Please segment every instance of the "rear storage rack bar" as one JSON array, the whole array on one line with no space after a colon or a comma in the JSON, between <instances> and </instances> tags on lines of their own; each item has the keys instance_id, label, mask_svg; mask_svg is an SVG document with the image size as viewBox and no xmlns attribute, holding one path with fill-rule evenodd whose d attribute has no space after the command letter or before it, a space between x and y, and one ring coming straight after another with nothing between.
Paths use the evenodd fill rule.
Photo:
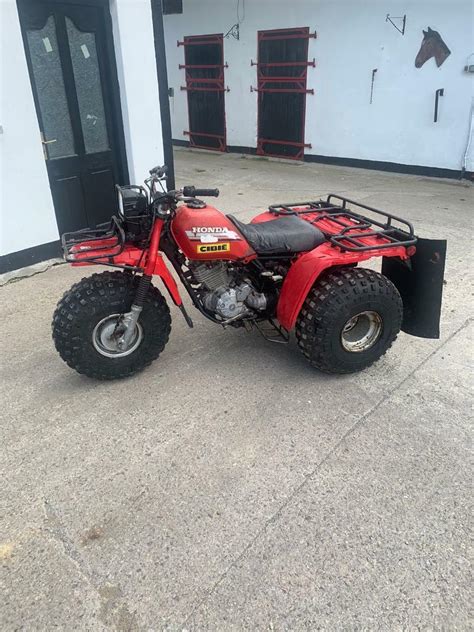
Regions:
<instances>
[{"instance_id":1,"label":"rear storage rack bar","mask_svg":"<svg viewBox=\"0 0 474 632\"><path fill-rule=\"evenodd\" d=\"M63 234L61 240L65 261L72 263L93 263L99 260L109 259L112 264L112 258L122 253L125 245L125 233L117 218L112 216L110 223L102 224L92 229L88 228Z\"/></svg>"},{"instance_id":2,"label":"rear storage rack bar","mask_svg":"<svg viewBox=\"0 0 474 632\"><path fill-rule=\"evenodd\" d=\"M269 212L275 215L285 215L308 216L307 221L315 225L323 232L330 243L344 251L358 252L391 248L395 246L409 247L416 244L417 240L411 223L397 216L334 194L329 194L326 200L293 203L277 204L269 207ZM347 204L375 214L375 218L366 216L349 208ZM334 203L333 200L340 201L340 204Z\"/></svg>"}]
</instances>

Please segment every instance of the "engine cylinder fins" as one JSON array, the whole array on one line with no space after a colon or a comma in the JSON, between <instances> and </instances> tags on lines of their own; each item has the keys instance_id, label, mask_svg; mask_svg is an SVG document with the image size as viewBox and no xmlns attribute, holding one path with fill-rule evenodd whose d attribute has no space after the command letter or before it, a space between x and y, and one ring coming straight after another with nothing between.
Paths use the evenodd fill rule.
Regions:
<instances>
[{"instance_id":1,"label":"engine cylinder fins","mask_svg":"<svg viewBox=\"0 0 474 632\"><path fill-rule=\"evenodd\" d=\"M204 285L208 289L212 291L220 287L227 286L231 283L231 278L226 263L222 262L209 263L193 264L191 268L196 281Z\"/></svg>"}]
</instances>

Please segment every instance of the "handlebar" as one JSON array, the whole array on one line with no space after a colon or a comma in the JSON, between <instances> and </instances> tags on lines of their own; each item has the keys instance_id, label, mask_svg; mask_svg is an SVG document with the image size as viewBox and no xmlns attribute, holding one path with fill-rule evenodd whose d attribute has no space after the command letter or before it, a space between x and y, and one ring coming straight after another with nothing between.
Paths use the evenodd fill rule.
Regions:
<instances>
[{"instance_id":1,"label":"handlebar","mask_svg":"<svg viewBox=\"0 0 474 632\"><path fill-rule=\"evenodd\" d=\"M219 189L203 189L197 188L193 186L185 186L182 190L183 196L188 197L195 197L199 196L206 197L219 197Z\"/></svg>"},{"instance_id":2,"label":"handlebar","mask_svg":"<svg viewBox=\"0 0 474 632\"><path fill-rule=\"evenodd\" d=\"M157 166L152 168L149 172L152 177L154 176L160 178L164 178L167 172L167 167L168 166L165 165L161 166Z\"/></svg>"}]
</instances>

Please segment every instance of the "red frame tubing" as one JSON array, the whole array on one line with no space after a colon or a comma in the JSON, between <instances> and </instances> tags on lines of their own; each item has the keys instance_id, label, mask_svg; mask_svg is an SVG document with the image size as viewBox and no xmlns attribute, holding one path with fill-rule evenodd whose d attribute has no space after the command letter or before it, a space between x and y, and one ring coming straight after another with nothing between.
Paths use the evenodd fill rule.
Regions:
<instances>
[{"instance_id":1,"label":"red frame tubing","mask_svg":"<svg viewBox=\"0 0 474 632\"><path fill-rule=\"evenodd\" d=\"M163 220L156 219L153 226L150 244L148 249L144 273L148 275L156 275L161 278L169 293L174 303L178 306L182 305L182 300L176 283L163 260L161 253L159 251L159 246L162 228L164 223Z\"/></svg>"},{"instance_id":2,"label":"red frame tubing","mask_svg":"<svg viewBox=\"0 0 474 632\"><path fill-rule=\"evenodd\" d=\"M193 92L228 92L230 89L225 87L224 69L228 68L228 64L224 62L223 34L185 36L183 41L178 41L176 45L185 47L190 46L210 44L216 44L220 45L221 51L221 64L179 64L179 69L185 69L186 86L181 86L180 89L188 93ZM212 151L218 151L225 152L227 147L226 132L226 124L225 101L224 102L224 134L220 135L200 132L191 129L190 113L189 108L189 95L188 97L188 115L189 131L184 131L185 135L189 136L189 141L190 147L206 149ZM209 78L201 78L193 77L193 70L201 70L204 69L212 69L217 71L217 76ZM217 139L218 147L214 148L196 143L193 137L212 138Z\"/></svg>"},{"instance_id":3,"label":"red frame tubing","mask_svg":"<svg viewBox=\"0 0 474 632\"><path fill-rule=\"evenodd\" d=\"M406 248L402 246L396 246L382 250L377 250L358 252L340 251L329 243L325 243L315 249L300 256L290 269L284 280L277 306L277 319L286 330L291 330L294 326L302 306L310 290L323 271L330 268L349 265L380 256L389 257L397 257L403 260L409 259Z\"/></svg>"}]
</instances>

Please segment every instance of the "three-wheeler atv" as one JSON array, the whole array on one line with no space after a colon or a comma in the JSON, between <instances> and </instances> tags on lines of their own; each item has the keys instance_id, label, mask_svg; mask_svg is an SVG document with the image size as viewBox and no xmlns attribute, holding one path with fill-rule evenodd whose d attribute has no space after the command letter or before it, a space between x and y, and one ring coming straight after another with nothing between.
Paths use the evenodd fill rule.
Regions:
<instances>
[{"instance_id":1,"label":"three-wheeler atv","mask_svg":"<svg viewBox=\"0 0 474 632\"><path fill-rule=\"evenodd\" d=\"M220 191L186 186L180 190L165 191L165 167L155 167L143 186L118 187L118 212L107 225L66 234L62 238L65 260L74 266L105 265L119 270L95 273L72 286L58 303L52 322L54 345L65 362L78 372L99 380L127 377L149 365L164 349L171 330L170 312L163 294L152 282L153 275L159 278L190 327L194 326L184 306L175 278L179 279L198 311L219 326L255 328L268 340L287 343L290 330L295 329L297 344L312 366L329 373L352 373L370 366L389 349L401 329L415 336L438 338L446 241L417 239L410 221L331 193L325 200L275 204L246 224L232 215L225 215L199 198L217 197ZM359 263L382 256L381 272L359 267ZM163 254L173 267L175 276L170 273Z\"/></svg>"}]
</instances>

